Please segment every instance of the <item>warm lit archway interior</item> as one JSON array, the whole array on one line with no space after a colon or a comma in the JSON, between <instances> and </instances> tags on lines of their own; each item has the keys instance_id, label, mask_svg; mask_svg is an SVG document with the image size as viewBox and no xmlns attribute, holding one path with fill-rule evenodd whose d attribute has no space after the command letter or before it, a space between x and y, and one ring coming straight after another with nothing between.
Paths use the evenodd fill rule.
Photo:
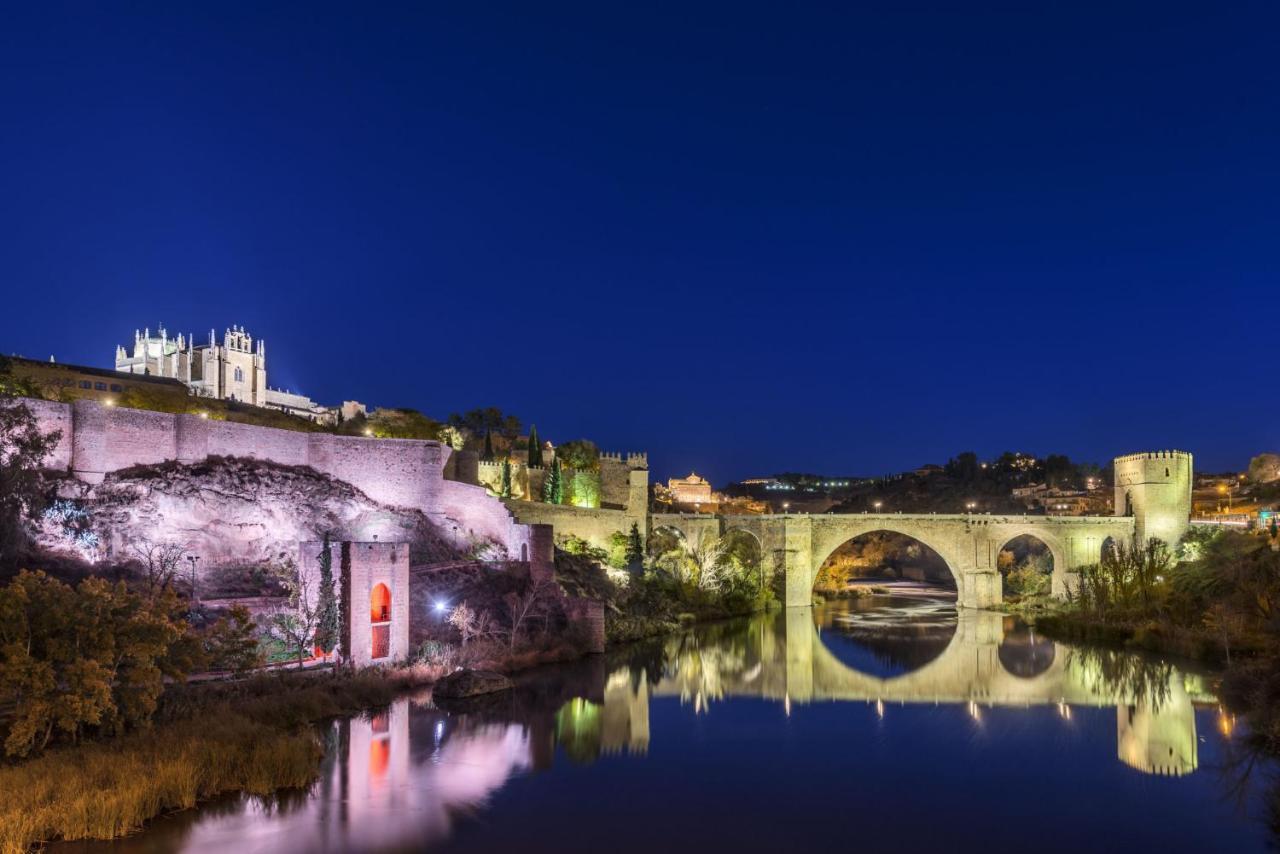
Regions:
<instances>
[{"instance_id":1,"label":"warm lit archway interior","mask_svg":"<svg viewBox=\"0 0 1280 854\"><path fill-rule=\"evenodd\" d=\"M915 538L892 531L873 531L851 538L833 551L824 561L816 574L814 588L820 595L844 598L857 588L869 585L905 592L914 588L926 588L932 591L954 596L957 588L955 576L946 562L936 551Z\"/></svg>"},{"instance_id":2,"label":"warm lit archway interior","mask_svg":"<svg viewBox=\"0 0 1280 854\"><path fill-rule=\"evenodd\" d=\"M1050 595L1054 568L1053 554L1047 544L1035 536L1027 534L1012 538L1001 549L997 556L997 568L1001 576L1003 596L1007 598L1017 599Z\"/></svg>"},{"instance_id":3,"label":"warm lit archway interior","mask_svg":"<svg viewBox=\"0 0 1280 854\"><path fill-rule=\"evenodd\" d=\"M392 609L392 602L390 590L385 584L379 583L372 588L370 596L371 612L371 658L375 660L384 659L390 655L390 628Z\"/></svg>"}]
</instances>

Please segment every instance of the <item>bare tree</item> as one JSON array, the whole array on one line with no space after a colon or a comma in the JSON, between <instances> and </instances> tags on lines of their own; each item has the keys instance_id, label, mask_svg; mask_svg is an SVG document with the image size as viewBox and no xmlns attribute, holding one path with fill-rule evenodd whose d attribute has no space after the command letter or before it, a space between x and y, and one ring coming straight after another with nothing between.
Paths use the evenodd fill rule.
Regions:
<instances>
[{"instance_id":1,"label":"bare tree","mask_svg":"<svg viewBox=\"0 0 1280 854\"><path fill-rule=\"evenodd\" d=\"M187 555L188 548L186 544L167 542L157 542L144 537L131 541L128 548L141 564L145 582L150 591L168 588L175 579L183 561Z\"/></svg>"},{"instance_id":2,"label":"bare tree","mask_svg":"<svg viewBox=\"0 0 1280 854\"><path fill-rule=\"evenodd\" d=\"M446 621L460 633L462 645L465 647L470 640L490 634L491 621L488 614L478 612L468 606L465 600L453 608Z\"/></svg>"},{"instance_id":3,"label":"bare tree","mask_svg":"<svg viewBox=\"0 0 1280 854\"><path fill-rule=\"evenodd\" d=\"M547 618L547 606L559 587L555 583L545 579L541 579L531 583L523 595L513 592L508 594L503 600L511 621L509 643L513 649L521 632L529 622L541 620L545 626Z\"/></svg>"},{"instance_id":4,"label":"bare tree","mask_svg":"<svg viewBox=\"0 0 1280 854\"><path fill-rule=\"evenodd\" d=\"M305 663L306 654L313 643L320 616L318 598L315 594L315 580L310 574L302 572L293 562L273 568L273 574L288 593L286 603L273 607L267 614L266 627L268 634L296 653L299 668Z\"/></svg>"}]
</instances>

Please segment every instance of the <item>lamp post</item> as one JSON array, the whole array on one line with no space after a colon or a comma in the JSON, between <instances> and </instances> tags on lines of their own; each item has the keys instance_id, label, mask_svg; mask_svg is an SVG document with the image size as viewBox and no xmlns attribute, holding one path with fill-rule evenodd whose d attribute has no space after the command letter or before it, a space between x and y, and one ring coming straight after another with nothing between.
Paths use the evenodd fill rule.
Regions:
<instances>
[{"instance_id":1,"label":"lamp post","mask_svg":"<svg viewBox=\"0 0 1280 854\"><path fill-rule=\"evenodd\" d=\"M192 598L195 606L199 608L199 600L197 582L197 565L200 558L198 555L187 555L187 560L189 561L191 569L191 582Z\"/></svg>"},{"instance_id":2,"label":"lamp post","mask_svg":"<svg viewBox=\"0 0 1280 854\"><path fill-rule=\"evenodd\" d=\"M882 506L882 501L878 500L873 502L873 507L876 512L879 512Z\"/></svg>"}]
</instances>

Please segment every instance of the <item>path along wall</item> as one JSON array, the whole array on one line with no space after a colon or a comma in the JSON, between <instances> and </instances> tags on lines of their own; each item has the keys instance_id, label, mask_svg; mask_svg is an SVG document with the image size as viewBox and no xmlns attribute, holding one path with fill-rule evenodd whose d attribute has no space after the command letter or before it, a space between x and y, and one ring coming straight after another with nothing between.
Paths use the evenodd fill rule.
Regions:
<instances>
[{"instance_id":1,"label":"path along wall","mask_svg":"<svg viewBox=\"0 0 1280 854\"><path fill-rule=\"evenodd\" d=\"M437 442L405 439L378 439L293 431L207 419L196 415L164 413L107 406L88 400L65 403L26 399L43 432L58 431L61 439L45 461L46 468L67 471L85 482L100 483L108 473L138 465L153 465L173 460L190 464L212 456L254 458L285 465L306 466L351 484L379 503L424 511L446 530L466 531L468 536L492 539L506 548L509 556L518 559L528 549L529 529L482 488L444 480L443 471L451 450Z\"/></svg>"}]
</instances>

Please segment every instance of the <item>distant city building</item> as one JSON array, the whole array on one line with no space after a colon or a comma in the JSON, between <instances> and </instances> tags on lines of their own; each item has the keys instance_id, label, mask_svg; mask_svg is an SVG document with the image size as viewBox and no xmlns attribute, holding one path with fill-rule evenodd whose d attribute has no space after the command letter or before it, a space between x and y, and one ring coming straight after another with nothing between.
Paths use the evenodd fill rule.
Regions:
<instances>
[{"instance_id":1,"label":"distant city building","mask_svg":"<svg viewBox=\"0 0 1280 854\"><path fill-rule=\"evenodd\" d=\"M668 480L668 489L674 501L678 503L693 504L704 504L712 502L712 491L710 482L692 472L687 478L673 478Z\"/></svg>"},{"instance_id":2,"label":"distant city building","mask_svg":"<svg viewBox=\"0 0 1280 854\"><path fill-rule=\"evenodd\" d=\"M924 477L945 473L945 468L935 464L926 464L916 469L914 473L919 476Z\"/></svg>"},{"instance_id":3,"label":"distant city building","mask_svg":"<svg viewBox=\"0 0 1280 854\"><path fill-rule=\"evenodd\" d=\"M257 406L274 409L319 422L332 422L337 418L335 410L320 405L303 395L271 388L267 385L265 341L256 340L241 327L226 329L221 343L217 342L215 333L211 328L207 344L195 345L193 336L179 335L172 339L161 326L153 336L149 330L136 331L132 354L118 345L115 357L115 369L120 372L175 379L183 383L198 396L242 402Z\"/></svg>"}]
</instances>

